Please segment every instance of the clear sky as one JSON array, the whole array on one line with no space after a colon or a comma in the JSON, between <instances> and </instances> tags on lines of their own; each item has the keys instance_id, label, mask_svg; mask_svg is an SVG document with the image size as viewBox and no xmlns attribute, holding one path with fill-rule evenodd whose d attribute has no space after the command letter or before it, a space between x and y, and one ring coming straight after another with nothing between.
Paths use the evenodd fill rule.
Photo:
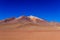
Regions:
<instances>
[{"instance_id":1,"label":"clear sky","mask_svg":"<svg viewBox=\"0 0 60 40\"><path fill-rule=\"evenodd\" d=\"M60 0L0 0L0 20L3 19L16 16L17 17L23 15L27 16L31 15L39 17L45 19L49 21L56 20L54 21L60 22Z\"/></svg>"}]
</instances>

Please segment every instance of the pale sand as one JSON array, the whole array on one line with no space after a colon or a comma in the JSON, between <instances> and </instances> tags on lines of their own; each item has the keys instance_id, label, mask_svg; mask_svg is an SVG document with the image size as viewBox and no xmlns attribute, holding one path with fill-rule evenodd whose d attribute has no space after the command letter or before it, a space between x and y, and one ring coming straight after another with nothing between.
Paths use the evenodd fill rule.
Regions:
<instances>
[{"instance_id":1,"label":"pale sand","mask_svg":"<svg viewBox=\"0 0 60 40\"><path fill-rule=\"evenodd\" d=\"M2 32L1 30L0 35L0 40L60 40L60 31L25 31L27 32L21 31L8 31Z\"/></svg>"}]
</instances>

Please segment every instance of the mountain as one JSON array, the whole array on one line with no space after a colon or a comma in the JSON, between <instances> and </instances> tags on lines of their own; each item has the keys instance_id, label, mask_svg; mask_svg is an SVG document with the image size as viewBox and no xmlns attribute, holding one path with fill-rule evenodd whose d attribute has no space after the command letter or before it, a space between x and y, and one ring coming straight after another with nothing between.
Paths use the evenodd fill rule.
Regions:
<instances>
[{"instance_id":1,"label":"mountain","mask_svg":"<svg viewBox=\"0 0 60 40\"><path fill-rule=\"evenodd\" d=\"M33 16L21 16L17 18L14 17L10 18L9 18L2 20L0 20L0 27L1 31L3 29L15 29L28 30L44 30L42 29L46 30L49 29L47 30L53 29L51 30L56 29L56 30L59 29L60 25L60 23L56 22L49 22L41 18L40 18Z\"/></svg>"},{"instance_id":2,"label":"mountain","mask_svg":"<svg viewBox=\"0 0 60 40\"><path fill-rule=\"evenodd\" d=\"M45 23L43 22L47 23L48 22L40 18L33 16L21 16L17 18L14 17L5 19L6 20L1 20L0 23L7 23L18 22L28 22L39 23Z\"/></svg>"}]
</instances>

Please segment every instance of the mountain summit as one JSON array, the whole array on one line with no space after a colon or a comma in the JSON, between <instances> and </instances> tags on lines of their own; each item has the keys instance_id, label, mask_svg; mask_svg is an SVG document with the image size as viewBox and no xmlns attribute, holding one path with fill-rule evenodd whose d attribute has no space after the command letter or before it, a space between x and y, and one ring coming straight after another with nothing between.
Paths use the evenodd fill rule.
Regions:
<instances>
[{"instance_id":1,"label":"mountain summit","mask_svg":"<svg viewBox=\"0 0 60 40\"><path fill-rule=\"evenodd\" d=\"M33 20L40 19L38 20L43 20L43 19L36 17L31 15L31 16L28 17Z\"/></svg>"}]
</instances>

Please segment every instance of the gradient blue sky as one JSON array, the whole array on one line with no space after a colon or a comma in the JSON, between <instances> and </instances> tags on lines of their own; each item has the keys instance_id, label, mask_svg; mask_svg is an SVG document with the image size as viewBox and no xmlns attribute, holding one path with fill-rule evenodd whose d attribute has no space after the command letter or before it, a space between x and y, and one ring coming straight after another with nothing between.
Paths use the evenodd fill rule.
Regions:
<instances>
[{"instance_id":1,"label":"gradient blue sky","mask_svg":"<svg viewBox=\"0 0 60 40\"><path fill-rule=\"evenodd\" d=\"M28 15L38 16L39 17L47 20L50 21L54 20L55 21L60 22L60 0L0 0L0 20L3 19L15 16L17 17L23 15L30 16Z\"/></svg>"}]
</instances>

